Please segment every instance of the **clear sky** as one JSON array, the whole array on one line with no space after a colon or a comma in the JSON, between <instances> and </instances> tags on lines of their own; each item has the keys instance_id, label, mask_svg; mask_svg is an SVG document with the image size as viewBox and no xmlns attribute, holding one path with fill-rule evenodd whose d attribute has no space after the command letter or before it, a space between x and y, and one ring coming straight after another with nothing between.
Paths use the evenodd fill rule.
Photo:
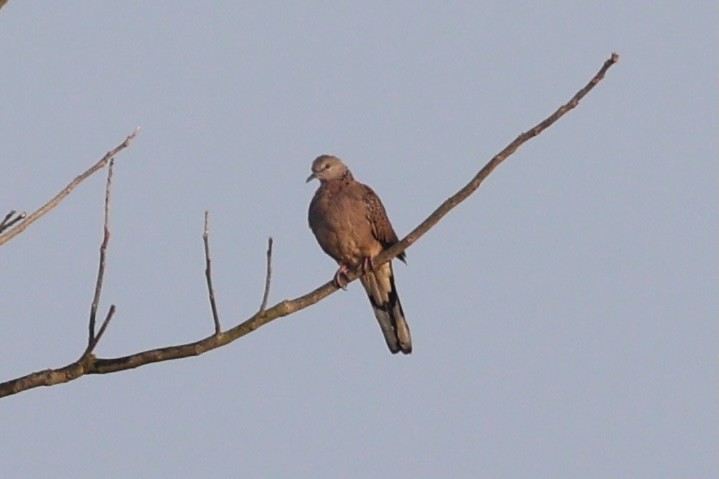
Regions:
<instances>
[{"instance_id":1,"label":"clear sky","mask_svg":"<svg viewBox=\"0 0 719 479\"><path fill-rule=\"evenodd\" d=\"M267 236L275 239L271 303L303 294L330 279L337 265L320 250L307 225L307 206L317 184L304 184L313 157L326 152L342 156L357 178L377 190L400 237L409 231L510 141L571 97L615 50L622 59L577 109L505 162L468 201L408 250L408 265L395 264L398 288L413 336L414 353L405 357L390 355L359 283L306 310L274 322L231 345L198 357L26 392L0 400L2 477L110 477L715 478L719 476L719 233L718 197L719 123L717 2L353 2L11 2L0 10L0 209L34 210L139 125L143 131L116 164L111 241L102 310L115 303L118 311L96 353L105 358L198 339L213 332L204 280L201 234L204 209L210 210L216 291L226 328L253 314L261 301ZM85 183L57 209L0 249L0 381L74 361L83 350L101 236L103 173Z\"/></svg>"}]
</instances>

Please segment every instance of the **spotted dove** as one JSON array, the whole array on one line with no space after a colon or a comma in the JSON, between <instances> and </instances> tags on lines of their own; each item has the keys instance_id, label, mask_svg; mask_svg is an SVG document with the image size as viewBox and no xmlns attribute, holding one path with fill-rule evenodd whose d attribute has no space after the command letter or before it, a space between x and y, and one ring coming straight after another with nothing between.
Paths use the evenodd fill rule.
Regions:
<instances>
[{"instance_id":1,"label":"spotted dove","mask_svg":"<svg viewBox=\"0 0 719 479\"><path fill-rule=\"evenodd\" d=\"M339 268L335 275L335 283L343 289L346 285L346 273L350 270L357 270L361 272L360 280L367 294L388 346L391 352L409 354L412 349L410 333L395 286L391 262L385 263L374 270L373 258L399 241L379 198L371 188L355 180L347 167L338 157L323 155L315 159L311 166L312 173L306 180L318 179L320 184L309 206L308 218L310 227L323 251L337 261ZM404 262L406 254L402 253L397 257Z\"/></svg>"}]
</instances>

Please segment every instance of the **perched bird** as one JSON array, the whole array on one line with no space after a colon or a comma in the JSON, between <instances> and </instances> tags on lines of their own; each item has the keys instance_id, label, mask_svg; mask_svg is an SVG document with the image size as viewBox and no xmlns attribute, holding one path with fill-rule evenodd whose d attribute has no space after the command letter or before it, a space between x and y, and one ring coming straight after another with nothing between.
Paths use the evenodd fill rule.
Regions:
<instances>
[{"instance_id":1,"label":"perched bird","mask_svg":"<svg viewBox=\"0 0 719 479\"><path fill-rule=\"evenodd\" d=\"M317 179L321 182L310 204L308 215L309 225L322 249L340 265L333 279L339 287L345 288L347 271L359 269L361 283L366 291L391 353L409 354L412 349L410 333L395 286L391 262L384 263L374 271L373 258L397 242L398 238L387 216L385 209L376 193L369 187L355 180L347 167L338 157L323 154L314 160L311 167L312 173L306 181ZM405 253L400 253L397 257L405 263Z\"/></svg>"}]
</instances>

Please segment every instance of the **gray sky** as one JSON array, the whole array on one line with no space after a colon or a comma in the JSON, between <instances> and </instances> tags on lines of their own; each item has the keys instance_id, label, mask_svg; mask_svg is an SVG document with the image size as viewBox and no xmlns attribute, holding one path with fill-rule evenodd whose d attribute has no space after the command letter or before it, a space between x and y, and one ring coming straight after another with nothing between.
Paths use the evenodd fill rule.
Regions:
<instances>
[{"instance_id":1,"label":"gray sky","mask_svg":"<svg viewBox=\"0 0 719 479\"><path fill-rule=\"evenodd\" d=\"M118 312L96 353L110 357L198 339L213 331L203 276L202 214L210 209L216 291L226 328L253 314L261 301L267 236L275 237L272 303L306 293L331 277L337 266L321 252L307 226L306 209L316 186L303 183L314 156L335 153L380 194L398 233L403 236L482 167L491 156L574 94L615 50L622 60L578 108L503 164L474 195L408 251L408 266L396 265L397 283L415 343L409 358L390 355L359 283L307 310L274 322L234 344L199 357L29 391L1 400L3 477L388 477L715 478L719 473L718 330L718 39L716 2L515 2L364 2L342 7L338 2L9 2L0 12L0 160L0 209L34 210L140 124L141 136L118 158L112 214L112 236L102 309L116 303ZM83 350L101 235L103 174L89 180L52 213L0 249L0 381L73 361Z\"/></svg>"}]
</instances>

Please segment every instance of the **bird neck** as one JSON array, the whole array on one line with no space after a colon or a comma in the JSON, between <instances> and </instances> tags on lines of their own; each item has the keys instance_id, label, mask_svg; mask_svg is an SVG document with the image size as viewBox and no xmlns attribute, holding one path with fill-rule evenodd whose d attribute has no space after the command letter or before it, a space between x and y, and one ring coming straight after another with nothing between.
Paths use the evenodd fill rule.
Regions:
<instances>
[{"instance_id":1,"label":"bird neck","mask_svg":"<svg viewBox=\"0 0 719 479\"><path fill-rule=\"evenodd\" d=\"M349 169L344 172L344 173L340 178L340 180L344 183L349 183L353 181L354 181L353 175L351 173Z\"/></svg>"},{"instance_id":2,"label":"bird neck","mask_svg":"<svg viewBox=\"0 0 719 479\"><path fill-rule=\"evenodd\" d=\"M332 179L322 181L322 186L329 187L335 187L335 188L343 186L353 182L354 180L352 175L350 171L346 170L342 175Z\"/></svg>"}]
</instances>

